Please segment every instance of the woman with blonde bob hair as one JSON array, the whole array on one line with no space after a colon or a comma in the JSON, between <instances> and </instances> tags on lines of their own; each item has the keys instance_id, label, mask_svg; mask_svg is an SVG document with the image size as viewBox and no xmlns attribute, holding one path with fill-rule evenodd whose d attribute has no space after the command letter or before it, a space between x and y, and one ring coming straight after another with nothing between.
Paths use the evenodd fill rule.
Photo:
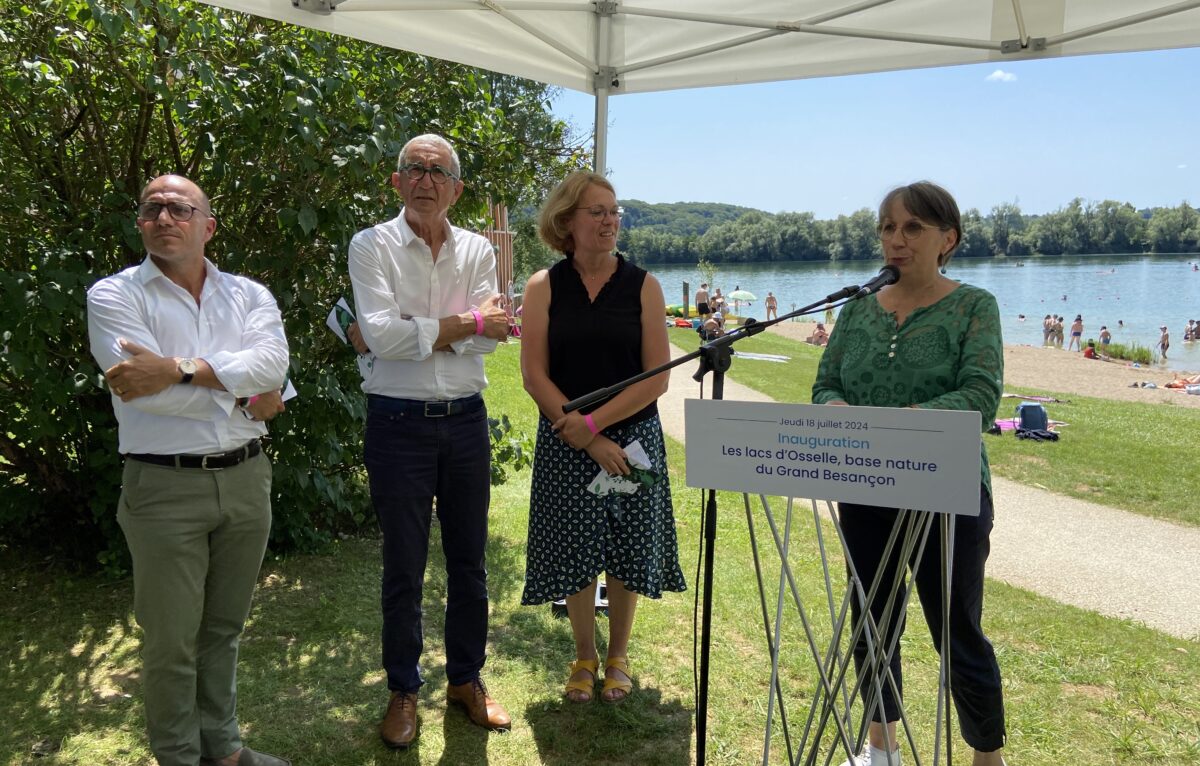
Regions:
<instances>
[{"instance_id":1,"label":"woman with blonde bob hair","mask_svg":"<svg viewBox=\"0 0 1200 766\"><path fill-rule=\"evenodd\" d=\"M534 605L565 598L577 652L564 691L568 700L581 703L592 700L600 668L595 632L595 595L599 573L606 573L609 613L609 636L601 697L607 703L621 702L633 691L628 646L639 594L659 599L663 591L682 591L686 588L679 564L663 436L655 402L667 390L667 373L638 382L599 404L564 415L564 403L669 361L663 292L656 279L615 252L621 213L612 184L599 174L579 172L570 175L549 194L538 220L541 239L566 257L549 269L538 272L527 283L523 306L521 364L524 386L540 410L531 492L526 575L522 604ZM613 477L632 477L631 455L649 462L637 468L638 490L631 494L598 494L587 489L600 472Z\"/></svg>"}]
</instances>

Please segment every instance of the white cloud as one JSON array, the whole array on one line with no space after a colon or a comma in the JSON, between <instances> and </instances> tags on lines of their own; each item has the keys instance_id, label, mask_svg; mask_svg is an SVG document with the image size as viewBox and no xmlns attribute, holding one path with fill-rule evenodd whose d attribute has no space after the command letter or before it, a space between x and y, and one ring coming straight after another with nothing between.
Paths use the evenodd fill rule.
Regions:
<instances>
[{"instance_id":1,"label":"white cloud","mask_svg":"<svg viewBox=\"0 0 1200 766\"><path fill-rule=\"evenodd\" d=\"M1177 164L1177 169L1185 169L1189 166L1186 164L1179 164L1178 166Z\"/></svg>"},{"instance_id":2,"label":"white cloud","mask_svg":"<svg viewBox=\"0 0 1200 766\"><path fill-rule=\"evenodd\" d=\"M998 69L987 76L985 79L990 82L1012 82L1017 80L1017 76L1013 73Z\"/></svg>"}]
</instances>

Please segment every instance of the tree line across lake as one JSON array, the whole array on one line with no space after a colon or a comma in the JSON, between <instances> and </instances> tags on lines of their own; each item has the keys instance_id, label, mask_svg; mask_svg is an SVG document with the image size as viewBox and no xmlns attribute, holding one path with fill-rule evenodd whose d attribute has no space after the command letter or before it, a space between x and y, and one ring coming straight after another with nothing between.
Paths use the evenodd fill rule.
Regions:
<instances>
[{"instance_id":1,"label":"tree line across lake","mask_svg":"<svg viewBox=\"0 0 1200 766\"><path fill-rule=\"evenodd\" d=\"M880 257L876 212L866 208L829 220L819 220L810 212L771 213L738 206L713 203L652 204L636 200L622 200L625 211L618 247L632 259L644 263L695 263L701 260L716 263L847 260L868 260ZM1109 200L1097 202L1076 198L1059 210L1039 215L1023 214L1016 203L997 204L986 216L974 207L963 212L964 237L956 257L1015 257L1041 255L1157 253L1200 253L1200 210L1183 201L1179 206L1137 209L1128 203Z\"/></svg>"}]
</instances>

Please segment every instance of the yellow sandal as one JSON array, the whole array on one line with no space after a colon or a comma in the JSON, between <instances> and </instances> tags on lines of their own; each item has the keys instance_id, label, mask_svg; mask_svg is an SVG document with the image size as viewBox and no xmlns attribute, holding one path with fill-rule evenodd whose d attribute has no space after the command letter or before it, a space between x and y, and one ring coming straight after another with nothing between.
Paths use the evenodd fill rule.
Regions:
<instances>
[{"instance_id":1,"label":"yellow sandal","mask_svg":"<svg viewBox=\"0 0 1200 766\"><path fill-rule=\"evenodd\" d=\"M599 663L597 659L579 659L571 663L569 677L564 690L564 695L569 701L577 703L585 703L591 701L596 681ZM570 678L580 671L587 671L592 678L574 680ZM579 692L588 696L585 698L576 698L571 696L571 692Z\"/></svg>"},{"instance_id":2,"label":"yellow sandal","mask_svg":"<svg viewBox=\"0 0 1200 766\"><path fill-rule=\"evenodd\" d=\"M632 690L632 676L627 657L607 657L605 664L605 673L601 697L604 702L611 704L619 703L627 699ZM615 670L623 674L627 680L620 680L610 674L609 670ZM611 698L605 695L611 691L619 691L623 693L620 697Z\"/></svg>"}]
</instances>

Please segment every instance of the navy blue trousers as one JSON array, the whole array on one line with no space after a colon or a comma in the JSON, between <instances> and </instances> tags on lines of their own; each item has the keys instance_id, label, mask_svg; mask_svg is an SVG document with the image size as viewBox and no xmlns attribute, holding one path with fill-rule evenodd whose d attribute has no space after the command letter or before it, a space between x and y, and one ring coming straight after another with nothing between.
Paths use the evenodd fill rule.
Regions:
<instances>
[{"instance_id":1,"label":"navy blue trousers","mask_svg":"<svg viewBox=\"0 0 1200 766\"><path fill-rule=\"evenodd\" d=\"M423 650L422 593L435 497L447 574L447 597L444 632L447 682L454 684L467 683L477 677L485 661L488 608L485 561L488 510L490 499L490 447L486 411L480 399L463 413L444 417L424 417L403 400L370 395L364 451L372 501L383 536L382 615L382 657L390 691L415 692L423 683L419 662Z\"/></svg>"},{"instance_id":2,"label":"navy blue trousers","mask_svg":"<svg viewBox=\"0 0 1200 766\"><path fill-rule=\"evenodd\" d=\"M994 651L981 626L984 586L984 565L990 551L990 534L993 524L993 505L989 493L981 486L979 517L958 515L955 530L949 616L951 691L964 740L976 750L990 752L1005 745L1005 722L1000 670ZM904 617L899 609L903 580L887 626L880 624L899 562L899 538L887 563L882 560L887 540L898 513L897 509L839 503L839 517L851 556L866 593L881 567L885 569L882 583L871 606L872 615L886 638L904 630ZM915 576L917 593L937 651L942 652L942 551L939 522L935 519ZM882 694L887 721L899 721L899 711L890 684L884 684ZM860 677L868 654L865 635L854 645L854 658ZM899 689L903 691L900 649L898 644L889 666ZM874 689L863 683L862 696L867 707L876 699ZM858 625L862 617L859 599L852 598L853 625ZM883 716L877 705L872 720L883 722Z\"/></svg>"}]
</instances>

